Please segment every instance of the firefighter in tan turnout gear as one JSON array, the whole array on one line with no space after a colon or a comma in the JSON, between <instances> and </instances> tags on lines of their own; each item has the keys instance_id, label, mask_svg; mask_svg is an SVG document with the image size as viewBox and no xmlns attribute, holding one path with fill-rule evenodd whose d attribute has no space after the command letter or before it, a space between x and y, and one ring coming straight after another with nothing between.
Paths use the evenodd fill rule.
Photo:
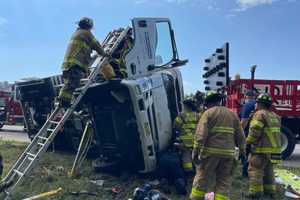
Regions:
<instances>
[{"instance_id":1,"label":"firefighter in tan turnout gear","mask_svg":"<svg viewBox=\"0 0 300 200\"><path fill-rule=\"evenodd\" d=\"M96 39L91 32L91 30L93 27L93 20L89 18L85 17L78 22L78 28L73 34L69 43L67 50L65 54L64 61L62 66L63 74L64 86L61 90L58 99L61 105L65 107L69 107L73 94L74 90L80 85L80 79L87 75L89 70L88 66L91 61L91 54L93 49L100 55L105 56L109 56L103 50L100 44Z\"/></svg>"},{"instance_id":2,"label":"firefighter in tan turnout gear","mask_svg":"<svg viewBox=\"0 0 300 200\"><path fill-rule=\"evenodd\" d=\"M242 154L245 154L245 139L243 131L238 118L236 114L232 112L226 107L220 106L221 100L221 96L217 92L211 91L206 94L204 98L207 109L203 114L198 124L195 136L192 156L193 160L196 164L196 175L194 179L192 190L190 196L190 200L204 200L205 194L208 188L208 184L213 177L216 177L214 189L215 195L215 200L229 200L229 191L231 187L234 163L235 147L237 146Z\"/></svg>"},{"instance_id":3,"label":"firefighter in tan turnout gear","mask_svg":"<svg viewBox=\"0 0 300 200\"><path fill-rule=\"evenodd\" d=\"M192 154L194 135L196 130L197 124L200 118L201 113L196 112L197 108L194 101L191 99L187 99L183 101L184 107L184 111L177 116L174 123L174 128L177 136L176 140L180 142L179 144L180 154L181 154L182 166L185 172L188 173L193 172L192 158Z\"/></svg>"},{"instance_id":4,"label":"firefighter in tan turnout gear","mask_svg":"<svg viewBox=\"0 0 300 200\"><path fill-rule=\"evenodd\" d=\"M257 199L261 198L264 192L268 197L269 195L273 200L275 197L275 184L273 168L273 164L279 163L281 160L281 145L280 128L281 124L279 116L278 116L270 110L272 103L272 97L267 94L260 94L256 100L256 111L250 123L249 135L246 140L247 144L251 144L251 149L250 154L248 171L249 177L249 193L247 196L248 198Z\"/></svg>"}]
</instances>

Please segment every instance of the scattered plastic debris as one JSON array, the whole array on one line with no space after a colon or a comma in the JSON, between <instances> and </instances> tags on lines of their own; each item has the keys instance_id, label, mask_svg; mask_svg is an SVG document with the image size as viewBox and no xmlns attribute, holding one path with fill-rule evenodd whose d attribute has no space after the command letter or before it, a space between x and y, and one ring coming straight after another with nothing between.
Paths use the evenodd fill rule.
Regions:
<instances>
[{"instance_id":1,"label":"scattered plastic debris","mask_svg":"<svg viewBox=\"0 0 300 200\"><path fill-rule=\"evenodd\" d=\"M118 194L123 190L119 187L114 187L110 190L115 194Z\"/></svg>"},{"instance_id":2,"label":"scattered plastic debris","mask_svg":"<svg viewBox=\"0 0 300 200\"><path fill-rule=\"evenodd\" d=\"M98 186L103 186L104 184L104 180L90 180L90 182Z\"/></svg>"},{"instance_id":3,"label":"scattered plastic debris","mask_svg":"<svg viewBox=\"0 0 300 200\"><path fill-rule=\"evenodd\" d=\"M80 191L77 191L69 192L70 194L75 196L84 195L97 196L97 193L95 192L91 192L84 190Z\"/></svg>"},{"instance_id":4,"label":"scattered plastic debris","mask_svg":"<svg viewBox=\"0 0 300 200\"><path fill-rule=\"evenodd\" d=\"M206 193L205 198L205 200L214 200L214 192L209 192L211 193Z\"/></svg>"}]
</instances>

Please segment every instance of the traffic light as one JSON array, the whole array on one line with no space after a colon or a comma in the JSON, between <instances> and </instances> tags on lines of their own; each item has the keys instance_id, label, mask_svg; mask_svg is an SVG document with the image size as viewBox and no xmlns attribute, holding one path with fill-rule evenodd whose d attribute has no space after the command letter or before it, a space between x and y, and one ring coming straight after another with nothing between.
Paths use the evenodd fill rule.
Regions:
<instances>
[{"instance_id":1,"label":"traffic light","mask_svg":"<svg viewBox=\"0 0 300 200\"><path fill-rule=\"evenodd\" d=\"M204 78L205 90L218 90L222 88L228 84L229 80L229 43L225 43L221 48L217 48L215 52L208 58L204 60L205 65L203 68L204 73L202 77Z\"/></svg>"}]
</instances>

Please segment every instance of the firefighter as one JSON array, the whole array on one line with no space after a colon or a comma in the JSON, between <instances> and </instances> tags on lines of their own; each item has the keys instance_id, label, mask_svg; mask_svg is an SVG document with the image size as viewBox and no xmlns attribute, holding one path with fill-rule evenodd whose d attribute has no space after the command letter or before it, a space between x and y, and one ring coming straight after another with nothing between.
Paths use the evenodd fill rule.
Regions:
<instances>
[{"instance_id":1,"label":"firefighter","mask_svg":"<svg viewBox=\"0 0 300 200\"><path fill-rule=\"evenodd\" d=\"M92 59L91 56L92 50L94 50L100 55L104 56L109 57L109 55L105 53L100 44L91 32L91 30L93 27L93 20L84 16L78 23L78 28L73 34L69 43L64 59L62 66L64 86L60 91L58 99L62 107L69 107L73 94L74 90L80 85L80 79L87 75L89 70L88 65Z\"/></svg>"},{"instance_id":2,"label":"firefighter","mask_svg":"<svg viewBox=\"0 0 300 200\"><path fill-rule=\"evenodd\" d=\"M202 113L204 109L203 106L203 100L205 93L203 93L200 91L196 91L196 92L193 98L194 98L196 106L197 106L197 112L201 113L201 111Z\"/></svg>"},{"instance_id":3,"label":"firefighter","mask_svg":"<svg viewBox=\"0 0 300 200\"><path fill-rule=\"evenodd\" d=\"M125 57L131 49L133 45L132 30L133 29L130 29L127 34L123 41L121 42L119 46L116 50L112 55L112 59L110 59L109 63L113 68L117 78L126 78L127 76L127 71L126 66ZM118 30L120 31L120 32L124 30L122 29Z\"/></svg>"},{"instance_id":4,"label":"firefighter","mask_svg":"<svg viewBox=\"0 0 300 200\"><path fill-rule=\"evenodd\" d=\"M275 183L274 178L273 165L281 161L281 145L280 128L281 124L280 119L276 114L271 111L272 97L268 94L260 94L256 99L256 111L250 122L249 134L246 140L247 144L251 144L251 149L250 154L248 171L249 177L249 192L247 196L248 198L257 199L261 198L264 192L268 196L270 196L273 200L275 197Z\"/></svg>"},{"instance_id":5,"label":"firefighter","mask_svg":"<svg viewBox=\"0 0 300 200\"><path fill-rule=\"evenodd\" d=\"M200 118L200 114L196 112L196 107L195 102L191 99L186 99L183 101L184 107L184 111L177 116L174 122L174 129L177 137L176 140L180 143L176 143L180 151L182 163L182 166L185 172L188 173L193 172L192 157L193 140L197 125L198 122Z\"/></svg>"},{"instance_id":6,"label":"firefighter","mask_svg":"<svg viewBox=\"0 0 300 200\"><path fill-rule=\"evenodd\" d=\"M204 200L205 194L208 188L208 182L211 182L212 177L215 177L215 187L214 185L215 200L229 200L228 194L230 189L234 165L235 149L236 145L238 147L241 154L245 154L245 137L237 115L225 107L221 106L221 94L211 91L204 96L205 103L207 110L202 115L198 124L194 140L194 145L192 154L192 158L196 166L196 175L193 182L192 190L190 196L190 200Z\"/></svg>"}]
</instances>

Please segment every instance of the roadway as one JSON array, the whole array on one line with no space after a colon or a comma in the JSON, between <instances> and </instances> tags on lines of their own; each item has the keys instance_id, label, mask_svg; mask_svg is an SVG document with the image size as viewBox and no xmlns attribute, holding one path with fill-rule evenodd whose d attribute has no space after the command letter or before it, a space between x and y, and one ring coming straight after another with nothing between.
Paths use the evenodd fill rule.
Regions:
<instances>
[{"instance_id":1,"label":"roadway","mask_svg":"<svg viewBox=\"0 0 300 200\"><path fill-rule=\"evenodd\" d=\"M6 125L1 129L0 130L0 139L5 140L15 141L22 142L30 142L29 138L28 138L26 133L24 131L23 126L10 126ZM295 149L291 157L284 161L283 164L284 166L293 167L300 167L300 144L297 144Z\"/></svg>"}]
</instances>

